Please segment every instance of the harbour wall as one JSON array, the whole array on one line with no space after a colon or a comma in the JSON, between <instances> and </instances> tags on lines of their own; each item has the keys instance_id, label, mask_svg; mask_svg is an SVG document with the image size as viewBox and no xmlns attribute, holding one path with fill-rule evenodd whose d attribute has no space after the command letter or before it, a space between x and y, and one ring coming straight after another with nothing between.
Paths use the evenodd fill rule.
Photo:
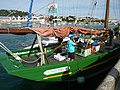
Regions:
<instances>
[{"instance_id":1,"label":"harbour wall","mask_svg":"<svg viewBox=\"0 0 120 90\"><path fill-rule=\"evenodd\" d=\"M120 90L120 59L119 59L115 66L112 68L106 77L101 83L96 90Z\"/></svg>"}]
</instances>

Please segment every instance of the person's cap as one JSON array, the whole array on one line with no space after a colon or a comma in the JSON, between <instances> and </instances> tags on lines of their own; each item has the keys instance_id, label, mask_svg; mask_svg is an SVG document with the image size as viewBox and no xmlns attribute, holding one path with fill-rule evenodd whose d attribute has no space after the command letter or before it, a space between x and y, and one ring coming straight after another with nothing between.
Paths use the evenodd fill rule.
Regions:
<instances>
[{"instance_id":1,"label":"person's cap","mask_svg":"<svg viewBox=\"0 0 120 90\"><path fill-rule=\"evenodd\" d=\"M69 37L73 37L73 35L69 35Z\"/></svg>"},{"instance_id":2,"label":"person's cap","mask_svg":"<svg viewBox=\"0 0 120 90\"><path fill-rule=\"evenodd\" d=\"M69 38L74 36L71 34L68 35Z\"/></svg>"}]
</instances>

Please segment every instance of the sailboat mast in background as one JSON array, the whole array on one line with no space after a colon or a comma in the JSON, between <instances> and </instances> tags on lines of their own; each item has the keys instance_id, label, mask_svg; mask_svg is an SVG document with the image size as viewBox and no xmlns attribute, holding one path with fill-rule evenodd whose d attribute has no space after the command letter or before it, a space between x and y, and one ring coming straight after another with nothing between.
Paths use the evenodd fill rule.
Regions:
<instances>
[{"instance_id":1,"label":"sailboat mast in background","mask_svg":"<svg viewBox=\"0 0 120 90\"><path fill-rule=\"evenodd\" d=\"M30 6L29 10L28 17L25 27L29 27L30 25L29 24L30 18L31 20L31 15L33 3L33 0L31 0Z\"/></svg>"}]
</instances>

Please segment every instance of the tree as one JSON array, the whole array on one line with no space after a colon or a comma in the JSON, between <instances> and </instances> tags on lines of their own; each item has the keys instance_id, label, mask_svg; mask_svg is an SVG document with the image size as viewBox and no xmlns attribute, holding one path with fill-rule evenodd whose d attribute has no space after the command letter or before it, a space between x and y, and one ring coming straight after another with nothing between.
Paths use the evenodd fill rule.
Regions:
<instances>
[{"instance_id":1,"label":"tree","mask_svg":"<svg viewBox=\"0 0 120 90\"><path fill-rule=\"evenodd\" d=\"M20 17L28 15L28 12L26 12L15 10L7 10L3 9L1 10L0 11L0 16L22 16Z\"/></svg>"}]
</instances>

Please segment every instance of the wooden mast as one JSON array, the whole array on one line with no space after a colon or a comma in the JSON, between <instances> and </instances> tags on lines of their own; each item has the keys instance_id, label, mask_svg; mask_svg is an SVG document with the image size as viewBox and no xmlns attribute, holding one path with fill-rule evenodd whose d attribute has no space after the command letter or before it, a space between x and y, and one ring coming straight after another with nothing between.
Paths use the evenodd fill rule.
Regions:
<instances>
[{"instance_id":1,"label":"wooden mast","mask_svg":"<svg viewBox=\"0 0 120 90\"><path fill-rule=\"evenodd\" d=\"M110 0L107 0L106 3L106 11L105 20L104 27L107 31L108 29L108 22L109 16L109 12Z\"/></svg>"}]
</instances>

